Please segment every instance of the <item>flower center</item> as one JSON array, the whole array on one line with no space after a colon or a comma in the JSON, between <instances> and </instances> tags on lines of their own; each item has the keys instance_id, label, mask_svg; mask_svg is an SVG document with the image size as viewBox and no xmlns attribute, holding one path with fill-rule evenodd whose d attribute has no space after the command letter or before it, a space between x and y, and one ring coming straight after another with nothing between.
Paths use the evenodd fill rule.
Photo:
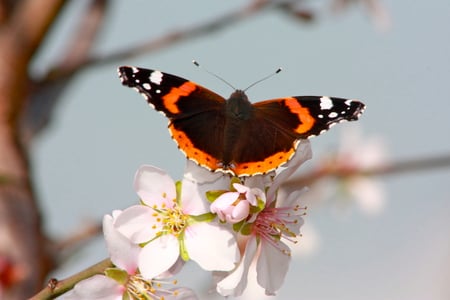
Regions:
<instances>
[{"instance_id":1,"label":"flower center","mask_svg":"<svg viewBox=\"0 0 450 300\"><path fill-rule=\"evenodd\" d=\"M293 243L298 243L297 238L300 236L299 229L303 222L302 215L304 217L306 208L298 205L292 207L280 207L278 208L268 207L259 213L254 223L253 230L256 235L268 242L286 255L291 255L291 252L281 245L280 242L282 238Z\"/></svg>"},{"instance_id":2,"label":"flower center","mask_svg":"<svg viewBox=\"0 0 450 300\"><path fill-rule=\"evenodd\" d=\"M184 229L187 225L187 222L188 216L183 213L181 209L181 208L176 205L175 204L174 208L170 209L167 210L167 215L163 219L162 221L167 231L176 236L178 236Z\"/></svg>"},{"instance_id":3,"label":"flower center","mask_svg":"<svg viewBox=\"0 0 450 300\"><path fill-rule=\"evenodd\" d=\"M158 209L154 207L155 212L153 216L157 218L156 219L161 225L161 230L155 235L160 236L166 234L171 234L177 237L181 234L187 225L187 221L189 216L184 214L182 210L174 200L174 206L171 208L167 208L163 207L162 209Z\"/></svg>"},{"instance_id":4,"label":"flower center","mask_svg":"<svg viewBox=\"0 0 450 300\"><path fill-rule=\"evenodd\" d=\"M166 296L174 296L178 295L178 290L170 290L162 288L162 284L176 284L176 281L171 282L171 283L158 280L146 280L139 274L135 274L137 275L130 276L126 286L127 292L131 299L140 300L152 300L150 299L159 300L164 300Z\"/></svg>"}]
</instances>

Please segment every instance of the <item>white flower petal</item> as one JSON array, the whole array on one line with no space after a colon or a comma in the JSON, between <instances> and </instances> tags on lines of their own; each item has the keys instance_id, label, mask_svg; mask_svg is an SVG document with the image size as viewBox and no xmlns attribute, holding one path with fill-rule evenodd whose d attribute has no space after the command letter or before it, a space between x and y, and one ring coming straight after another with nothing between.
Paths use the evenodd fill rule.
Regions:
<instances>
[{"instance_id":1,"label":"white flower petal","mask_svg":"<svg viewBox=\"0 0 450 300\"><path fill-rule=\"evenodd\" d=\"M244 178L244 185L248 187L255 188L257 188L264 191L268 186L272 184L272 179L276 176L276 172L272 171L264 175L256 175L249 177Z\"/></svg>"},{"instance_id":2,"label":"white flower petal","mask_svg":"<svg viewBox=\"0 0 450 300\"><path fill-rule=\"evenodd\" d=\"M250 191L250 188L244 185L238 183L234 183L233 186L236 190L238 192L242 194L244 194Z\"/></svg>"},{"instance_id":3,"label":"white flower petal","mask_svg":"<svg viewBox=\"0 0 450 300\"><path fill-rule=\"evenodd\" d=\"M234 208L233 204L238 198L239 197L239 193L235 192L226 192L218 197L210 206L210 211L213 213L217 214L217 215L221 221L225 221L229 216L232 212Z\"/></svg>"},{"instance_id":4,"label":"white flower petal","mask_svg":"<svg viewBox=\"0 0 450 300\"><path fill-rule=\"evenodd\" d=\"M162 296L164 300L198 300L198 298L194 291L190 289L185 287L180 287L182 288L175 288L167 289L169 290L162 292L163 291L158 291L157 290L156 295L160 297Z\"/></svg>"},{"instance_id":5,"label":"white flower petal","mask_svg":"<svg viewBox=\"0 0 450 300\"><path fill-rule=\"evenodd\" d=\"M123 290L124 292L124 287L120 285L114 280L110 278L103 275L95 275L87 279L83 280L76 284L74 288L70 291L62 296L61 299L68 300L87 300L85 299L94 300L122 300Z\"/></svg>"},{"instance_id":6,"label":"white flower petal","mask_svg":"<svg viewBox=\"0 0 450 300\"><path fill-rule=\"evenodd\" d=\"M309 140L302 140L298 146L296 151L292 159L285 165L285 169L280 172L275 178L272 184L269 188L267 192L267 203L270 204L275 198L276 193L281 184L285 182L304 162L312 158L312 153L311 146Z\"/></svg>"},{"instance_id":7,"label":"white flower petal","mask_svg":"<svg viewBox=\"0 0 450 300\"><path fill-rule=\"evenodd\" d=\"M223 189L229 186L230 178L229 176L224 174L220 172L212 172L203 167L201 167L195 163L190 160L187 160L186 166L184 174L184 179L190 180L190 181L200 185L206 184L207 185L217 185L221 187L212 188L210 189Z\"/></svg>"},{"instance_id":8,"label":"white flower petal","mask_svg":"<svg viewBox=\"0 0 450 300\"><path fill-rule=\"evenodd\" d=\"M218 225L204 222L200 222L189 226L185 231L184 240L187 251L190 258L195 261L205 270L210 271L214 270L225 271L231 270L235 267L235 263L239 260L239 253L236 241L233 234L228 230Z\"/></svg>"},{"instance_id":9,"label":"white flower petal","mask_svg":"<svg viewBox=\"0 0 450 300\"><path fill-rule=\"evenodd\" d=\"M143 243L148 241L154 237L155 233L151 228L154 217L152 217L153 209L146 206L140 205L135 205L124 210L117 218L113 226L122 234L129 239L134 243Z\"/></svg>"},{"instance_id":10,"label":"white flower petal","mask_svg":"<svg viewBox=\"0 0 450 300\"><path fill-rule=\"evenodd\" d=\"M234 208L231 214L232 220L229 220L235 223L239 222L248 216L250 209L249 203L246 201L240 201Z\"/></svg>"},{"instance_id":11,"label":"white flower petal","mask_svg":"<svg viewBox=\"0 0 450 300\"><path fill-rule=\"evenodd\" d=\"M180 272L184 266L186 262L179 256L176 262L165 272L157 276L156 278L161 279L172 277Z\"/></svg>"},{"instance_id":12,"label":"white flower petal","mask_svg":"<svg viewBox=\"0 0 450 300\"><path fill-rule=\"evenodd\" d=\"M113 218L109 215L105 215L103 219L103 230L105 239L110 257L112 262L118 267L125 270L130 274L134 274L137 268L137 259L139 252L141 248L138 245L134 244L127 238L114 228L113 222L114 222Z\"/></svg>"},{"instance_id":13,"label":"white flower petal","mask_svg":"<svg viewBox=\"0 0 450 300\"><path fill-rule=\"evenodd\" d=\"M257 244L255 236L251 236L247 242L244 254L238 266L226 277L217 283L217 291L220 295L225 296L232 296L236 297L242 295L247 285L247 278L248 272L251 262L252 262L257 250Z\"/></svg>"},{"instance_id":14,"label":"white flower petal","mask_svg":"<svg viewBox=\"0 0 450 300\"><path fill-rule=\"evenodd\" d=\"M182 183L181 199L181 203L182 209L185 214L192 215L198 215L203 214L209 212L209 208L210 204L206 199L205 192L200 192L199 185L189 180L183 180Z\"/></svg>"},{"instance_id":15,"label":"white flower petal","mask_svg":"<svg viewBox=\"0 0 450 300\"><path fill-rule=\"evenodd\" d=\"M238 198L240 193L236 192L226 192L221 195L212 203L210 208L212 212L214 212L218 210L227 208L228 207L234 203Z\"/></svg>"},{"instance_id":16,"label":"white flower petal","mask_svg":"<svg viewBox=\"0 0 450 300\"><path fill-rule=\"evenodd\" d=\"M161 274L167 271L176 263L179 256L179 244L178 239L171 235L165 235L152 241L146 245L142 249L140 254L138 263L139 265L139 269L144 278L149 279L157 277Z\"/></svg>"},{"instance_id":17,"label":"white flower petal","mask_svg":"<svg viewBox=\"0 0 450 300\"><path fill-rule=\"evenodd\" d=\"M173 201L176 197L175 183L169 175L165 171L155 167L147 165L143 165L138 170L135 176L134 187L141 200L149 206L153 206L155 204L159 206L163 203L168 207L173 207Z\"/></svg>"},{"instance_id":18,"label":"white flower petal","mask_svg":"<svg viewBox=\"0 0 450 300\"><path fill-rule=\"evenodd\" d=\"M276 291L280 289L284 281L285 276L288 270L289 265L291 258L291 256L285 254L279 249L274 247L266 241L261 240L261 250L260 255L257 262L257 278L258 284L266 290L266 295L274 295ZM279 246L288 252L291 252L288 246L281 242L279 242Z\"/></svg>"}]
</instances>

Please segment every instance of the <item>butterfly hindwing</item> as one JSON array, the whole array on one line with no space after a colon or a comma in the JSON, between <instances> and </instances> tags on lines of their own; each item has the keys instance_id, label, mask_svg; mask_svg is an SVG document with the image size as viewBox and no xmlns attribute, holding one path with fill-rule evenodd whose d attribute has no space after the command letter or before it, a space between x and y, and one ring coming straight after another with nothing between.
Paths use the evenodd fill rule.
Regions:
<instances>
[{"instance_id":1,"label":"butterfly hindwing","mask_svg":"<svg viewBox=\"0 0 450 300\"><path fill-rule=\"evenodd\" d=\"M173 138L177 143L179 148L188 158L205 167L211 170L215 170L221 165L223 154L224 132L223 130L225 121L225 117L222 110L212 110L196 114L195 117L185 118L178 118L171 121L169 125L169 130Z\"/></svg>"}]
</instances>

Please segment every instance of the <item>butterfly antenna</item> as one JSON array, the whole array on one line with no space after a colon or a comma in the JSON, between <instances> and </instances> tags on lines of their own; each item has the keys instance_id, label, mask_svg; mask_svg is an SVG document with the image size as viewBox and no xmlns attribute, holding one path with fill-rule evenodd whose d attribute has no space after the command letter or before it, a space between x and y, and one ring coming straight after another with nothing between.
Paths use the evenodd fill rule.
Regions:
<instances>
[{"instance_id":1,"label":"butterfly antenna","mask_svg":"<svg viewBox=\"0 0 450 300\"><path fill-rule=\"evenodd\" d=\"M223 82L234 90L236 90L236 88L224 79L216 74L204 68L195 60L193 60L192 63L196 66L202 69L209 74L215 77L221 81Z\"/></svg>"},{"instance_id":2,"label":"butterfly antenna","mask_svg":"<svg viewBox=\"0 0 450 300\"><path fill-rule=\"evenodd\" d=\"M265 77L253 83L243 90L244 92L248 90L248 89L261 82L281 72L282 70L282 68L278 68L276 71L269 75L268 75Z\"/></svg>"}]
</instances>

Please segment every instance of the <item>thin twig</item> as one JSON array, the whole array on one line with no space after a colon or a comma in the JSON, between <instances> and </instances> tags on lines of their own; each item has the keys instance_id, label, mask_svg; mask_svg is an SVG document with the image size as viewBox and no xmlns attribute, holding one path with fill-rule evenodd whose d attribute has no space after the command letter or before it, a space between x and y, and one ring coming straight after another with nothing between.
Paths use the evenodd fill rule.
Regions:
<instances>
[{"instance_id":1,"label":"thin twig","mask_svg":"<svg viewBox=\"0 0 450 300\"><path fill-rule=\"evenodd\" d=\"M308 186L317 181L325 177L338 177L367 176L371 176L394 175L406 172L426 171L450 167L450 154L443 154L445 155L424 158L410 159L377 166L370 168L363 169L357 168L352 168L336 166L320 168L311 171L306 174L299 175L287 181L283 184L283 188L290 190L300 187Z\"/></svg>"},{"instance_id":2,"label":"thin twig","mask_svg":"<svg viewBox=\"0 0 450 300\"><path fill-rule=\"evenodd\" d=\"M102 231L102 225L99 223L92 223L87 225L86 225L78 231L72 234L66 239L58 241L54 246L57 252L66 251L71 251L71 249L77 248L81 245L86 243L93 238L99 235Z\"/></svg>"},{"instance_id":3,"label":"thin twig","mask_svg":"<svg viewBox=\"0 0 450 300\"><path fill-rule=\"evenodd\" d=\"M41 291L37 294L30 298L29 300L42 300L53 299L65 293L74 287L74 285L82 280L93 276L97 274L103 274L106 269L113 266L112 261L108 258L78 273L63 280L59 281L56 279L50 279L46 288Z\"/></svg>"}]
</instances>

